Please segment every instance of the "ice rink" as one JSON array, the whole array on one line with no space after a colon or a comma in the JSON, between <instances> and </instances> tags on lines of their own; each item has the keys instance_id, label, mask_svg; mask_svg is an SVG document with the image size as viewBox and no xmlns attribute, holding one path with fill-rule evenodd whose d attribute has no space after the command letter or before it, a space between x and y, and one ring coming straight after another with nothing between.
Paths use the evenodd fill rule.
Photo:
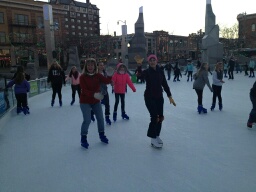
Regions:
<instances>
[{"instance_id":1,"label":"ice rink","mask_svg":"<svg viewBox=\"0 0 256 192\"><path fill-rule=\"evenodd\" d=\"M210 111L212 94L206 85L204 90L203 103L208 110L207 114L198 114L196 110L197 106L197 96L192 87L193 82L186 82L187 78L183 77L180 82L168 81L172 94L177 106L170 105L165 93L164 113L165 117L161 134L164 144L161 150L150 147L150 139L146 135L150 118L144 103L143 94L146 84L135 84L137 90L134 94L129 88L126 96L126 112L130 117L129 121L121 119L121 109L119 104L117 121L110 126L104 128L110 144L106 145L100 142L97 131L97 122L91 123L88 136L89 150L80 147L80 129L82 121L82 116L77 97L75 104L71 107L71 87L67 86L63 88L63 106L50 107L51 91L42 94L29 99L31 115L17 114L15 108L0 120L0 192L7 192L156 192L256 192L256 126L249 130L246 125L252 105L249 99L249 91L256 78L250 78L243 73L234 75L234 80L225 79L222 91L223 105L223 110L219 111L217 106L214 111ZM114 97L109 87L111 114L113 113ZM208 75L211 83L212 76ZM57 98L55 103L59 103Z\"/></svg>"}]
</instances>

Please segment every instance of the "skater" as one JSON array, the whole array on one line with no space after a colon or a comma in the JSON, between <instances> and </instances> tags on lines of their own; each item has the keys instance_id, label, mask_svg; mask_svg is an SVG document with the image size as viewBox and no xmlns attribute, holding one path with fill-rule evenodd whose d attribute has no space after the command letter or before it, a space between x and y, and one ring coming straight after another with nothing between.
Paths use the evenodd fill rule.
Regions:
<instances>
[{"instance_id":1,"label":"skater","mask_svg":"<svg viewBox=\"0 0 256 192\"><path fill-rule=\"evenodd\" d=\"M232 56L229 61L228 66L228 72L229 78L227 79L232 79L233 81L234 77L233 73L235 65L235 60L233 56Z\"/></svg>"},{"instance_id":2,"label":"skater","mask_svg":"<svg viewBox=\"0 0 256 192\"><path fill-rule=\"evenodd\" d=\"M77 66L73 66L70 71L69 75L66 77L65 81L69 80L70 79L71 79L71 83L72 95L72 100L70 104L71 105L73 105L75 101L75 95L77 91L79 99L80 97L81 92L80 83L80 78L81 74L78 71L76 67Z\"/></svg>"},{"instance_id":3,"label":"skater","mask_svg":"<svg viewBox=\"0 0 256 192\"><path fill-rule=\"evenodd\" d=\"M224 77L227 78L228 77L227 74L228 68L228 64L226 60L227 59L223 59L223 63L224 73Z\"/></svg>"},{"instance_id":4,"label":"skater","mask_svg":"<svg viewBox=\"0 0 256 192\"><path fill-rule=\"evenodd\" d=\"M175 62L174 71L174 77L173 82L176 82L176 78L178 82L179 80L180 82L179 77L183 78L182 77L182 76L179 66L178 61Z\"/></svg>"},{"instance_id":5,"label":"skater","mask_svg":"<svg viewBox=\"0 0 256 192\"><path fill-rule=\"evenodd\" d=\"M119 97L121 100L121 114L123 119L129 120L129 116L126 114L125 109L125 97L126 87L127 85L131 88L133 92L136 92L136 89L133 84L127 72L127 68L123 63L119 63L117 67L117 71L115 73L112 78L112 83L114 88L115 98L115 102L113 116L113 120L116 121L117 117L117 110L119 102Z\"/></svg>"},{"instance_id":6,"label":"skater","mask_svg":"<svg viewBox=\"0 0 256 192\"><path fill-rule=\"evenodd\" d=\"M250 90L250 99L252 103L252 107L251 111L249 115L249 118L247 122L247 126L248 128L252 128L253 123L255 123L256 121L256 81L255 81L252 88Z\"/></svg>"},{"instance_id":7,"label":"skater","mask_svg":"<svg viewBox=\"0 0 256 192\"><path fill-rule=\"evenodd\" d=\"M255 77L254 73L255 63L252 57L251 56L249 63L249 67L250 73L249 77Z\"/></svg>"},{"instance_id":8,"label":"skater","mask_svg":"<svg viewBox=\"0 0 256 192\"><path fill-rule=\"evenodd\" d=\"M97 64L95 59L91 58L90 58L86 60L83 70L82 74L80 77L81 94L80 99L80 106L83 117L83 122L81 126L81 146L85 148L86 148L90 147L87 141L87 137L89 126L91 122L91 110L93 111L96 117L99 136L100 139L102 143L108 144L108 140L106 136L105 135L104 120L102 108L100 100L101 101L104 97L103 93L101 91L101 85L102 83L107 84L111 83L111 77L113 73L111 74L107 69L107 73L108 77L104 77L101 73L97 73Z\"/></svg>"},{"instance_id":9,"label":"skater","mask_svg":"<svg viewBox=\"0 0 256 192\"><path fill-rule=\"evenodd\" d=\"M58 95L60 108L62 105L62 94L61 92L62 88L62 84L66 85L65 80L65 74L61 67L57 62L58 61L54 61L51 66L49 70L47 82L50 83L51 83L53 93L52 94L51 106L53 107L55 102L56 92Z\"/></svg>"},{"instance_id":10,"label":"skater","mask_svg":"<svg viewBox=\"0 0 256 192\"><path fill-rule=\"evenodd\" d=\"M173 68L172 64L170 62L165 65L165 69L167 72L167 80L170 80L171 78L171 72Z\"/></svg>"},{"instance_id":11,"label":"skater","mask_svg":"<svg viewBox=\"0 0 256 192\"><path fill-rule=\"evenodd\" d=\"M187 75L187 82L189 82L189 79L190 77L192 82L193 67L194 67L192 62L190 61L192 60L188 60L188 64L187 65L186 70L188 74Z\"/></svg>"},{"instance_id":12,"label":"skater","mask_svg":"<svg viewBox=\"0 0 256 192\"><path fill-rule=\"evenodd\" d=\"M21 113L22 111L26 116L26 114L30 114L29 107L28 108L27 92L31 91L30 90L30 85L26 79L25 78L25 74L22 72L18 72L16 75L15 79L11 80L7 85L7 88L11 87L15 84L14 90L16 99L17 101L17 114Z\"/></svg>"},{"instance_id":13,"label":"skater","mask_svg":"<svg viewBox=\"0 0 256 192\"><path fill-rule=\"evenodd\" d=\"M212 111L214 110L216 102L216 97L218 97L219 105L219 110L221 111L223 107L222 102L221 89L222 91L222 84L226 82L223 81L223 76L222 63L220 62L218 62L215 67L215 70L213 72L213 80L212 84L213 94L211 110Z\"/></svg>"},{"instance_id":14,"label":"skater","mask_svg":"<svg viewBox=\"0 0 256 192\"><path fill-rule=\"evenodd\" d=\"M206 83L212 93L212 91L213 91L211 86L209 82L208 75L208 64L203 62L199 70L192 76L194 77L193 90L194 88L196 92L198 97L198 105L197 109L199 114L202 113L200 112L207 113L207 109L205 108L203 108L202 100L203 98L203 90Z\"/></svg>"},{"instance_id":15,"label":"skater","mask_svg":"<svg viewBox=\"0 0 256 192\"><path fill-rule=\"evenodd\" d=\"M101 86L101 92L104 93L104 97L101 101L101 105L102 103L105 107L105 120L108 125L112 125L110 124L112 123L109 117L110 115L110 108L109 99L108 88L106 84L102 83ZM99 62L98 65L98 73L102 74L103 76L107 77L106 71L105 70L105 66L103 62Z\"/></svg>"},{"instance_id":16,"label":"skater","mask_svg":"<svg viewBox=\"0 0 256 192\"><path fill-rule=\"evenodd\" d=\"M145 83L144 80L143 76L142 75L142 64L138 64L137 69L135 71L137 84L140 80L140 83Z\"/></svg>"},{"instance_id":17,"label":"skater","mask_svg":"<svg viewBox=\"0 0 256 192\"><path fill-rule=\"evenodd\" d=\"M244 66L245 76L248 76L248 63L246 61Z\"/></svg>"},{"instance_id":18,"label":"skater","mask_svg":"<svg viewBox=\"0 0 256 192\"><path fill-rule=\"evenodd\" d=\"M165 91L169 100L172 105L177 106L172 98L172 95L166 79L164 73L157 64L157 56L152 54L148 56L148 58L149 68L144 71L143 74L145 78L146 84L146 90L145 88L144 96L145 104L149 112L150 116L150 121L147 133L147 136L151 138L151 144L153 147L160 148L163 146L163 142L160 137L161 130L162 126L162 123L164 119L163 110L164 101L163 94L163 90Z\"/></svg>"}]
</instances>

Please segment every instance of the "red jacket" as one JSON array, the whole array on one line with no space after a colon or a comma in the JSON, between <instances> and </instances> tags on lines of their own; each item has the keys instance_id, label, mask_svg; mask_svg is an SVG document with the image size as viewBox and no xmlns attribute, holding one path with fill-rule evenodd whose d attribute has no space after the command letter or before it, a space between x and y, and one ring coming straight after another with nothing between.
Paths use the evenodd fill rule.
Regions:
<instances>
[{"instance_id":1,"label":"red jacket","mask_svg":"<svg viewBox=\"0 0 256 192\"><path fill-rule=\"evenodd\" d=\"M100 102L100 101L94 98L94 93L100 92L100 84L102 83L107 84L111 83L111 77L105 77L101 74L98 73L93 75L82 74L80 77L80 82L81 92L80 99L80 103L93 104Z\"/></svg>"}]
</instances>

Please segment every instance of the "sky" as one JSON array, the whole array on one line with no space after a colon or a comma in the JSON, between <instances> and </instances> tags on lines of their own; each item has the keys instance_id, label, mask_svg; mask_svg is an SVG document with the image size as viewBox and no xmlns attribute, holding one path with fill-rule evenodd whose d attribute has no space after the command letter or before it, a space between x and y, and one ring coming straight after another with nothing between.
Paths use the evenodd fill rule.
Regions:
<instances>
[{"instance_id":1,"label":"sky","mask_svg":"<svg viewBox=\"0 0 256 192\"><path fill-rule=\"evenodd\" d=\"M30 115L16 114L15 108L0 120L0 192L7 192L112 192L232 192L255 192L256 186L256 168L255 164L256 154L256 125L251 129L247 128L246 124L252 105L249 98L249 92L256 78L244 77L244 73L234 74L234 80L224 79L222 90L223 110L219 111L217 106L214 111L210 111L212 94L206 85L203 94L203 106L208 109L208 113L199 115L196 111L197 105L197 99L196 92L192 89L193 81L186 82L187 78L183 75L180 82L167 81L177 106L170 105L164 92L164 119L160 136L164 143L162 149L156 149L150 146L150 139L146 136L150 118L144 102L144 96L145 84L135 84L136 92L132 92L129 86L125 98L125 110L130 120L121 120L120 102L117 111L117 121L110 126L105 126L105 133L109 140L109 145L102 144L99 139L96 122L90 124L88 135L89 149L85 149L80 146L80 130L82 122L82 114L76 93L76 100L73 106L70 105L72 91L70 85L63 86L62 93L63 106L59 108L57 97L54 108L50 106L52 91L29 98ZM111 94L109 86L111 121L112 117L115 95ZM212 84L212 75L208 76Z\"/></svg>"},{"instance_id":2,"label":"sky","mask_svg":"<svg viewBox=\"0 0 256 192\"><path fill-rule=\"evenodd\" d=\"M104 35L108 34L113 35L115 30L117 35L121 35L121 21L119 26L117 23L118 20L126 21L128 34L134 33L134 27L139 15L139 7L143 6L143 11L145 28L145 32L152 32L156 30L163 30L169 32L169 34L187 36L191 33L195 33L201 29L204 31L205 21L206 0L161 0L157 1L153 0L90 0L91 3L97 6L100 10L100 22L101 34ZM221 27L230 27L237 23L237 15L244 12L248 14L252 14L256 13L255 9L256 5L256 1L252 0L235 1L233 0L211 0L212 8L216 18L216 23ZM77 0L81 2L86 2L86 0Z\"/></svg>"}]
</instances>

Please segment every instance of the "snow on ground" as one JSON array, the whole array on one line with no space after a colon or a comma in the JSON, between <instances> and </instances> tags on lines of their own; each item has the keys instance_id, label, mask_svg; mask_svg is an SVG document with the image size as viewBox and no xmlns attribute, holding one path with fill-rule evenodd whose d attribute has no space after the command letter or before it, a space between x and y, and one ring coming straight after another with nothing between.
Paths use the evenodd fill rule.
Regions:
<instances>
[{"instance_id":1,"label":"snow on ground","mask_svg":"<svg viewBox=\"0 0 256 192\"><path fill-rule=\"evenodd\" d=\"M223 103L223 112L216 109L212 112L210 110L212 94L206 86L204 92L203 104L208 110L208 114L200 114L196 113L197 103L196 93L192 88L192 82L187 82L185 76L178 82L168 81L177 107L170 105L165 94L164 113L165 117L161 137L165 144L161 150L150 147L150 140L146 135L149 119L149 115L143 100L144 84L136 84L137 93L133 93L129 88L126 97L126 111L130 118L129 122L121 119L120 104L119 105L117 122L105 127L106 134L109 139L109 144L105 145L100 142L97 131L97 122L91 123L88 136L88 141L90 145L88 151L80 146L80 129L82 121L82 116L78 102L70 107L71 95L71 90L69 86L63 87L63 108L56 105L50 108L51 91L42 94L29 99L31 114L26 116L22 114L16 115L15 109L8 113L0 122L0 192L99 192L103 191L120 192L149 192L153 191L164 192L254 192L256 188L256 127L249 129L245 126L252 106L249 97L249 91L256 79L246 77L242 74L235 74L235 80L226 79L222 89ZM111 114L113 112L114 96L110 91Z\"/></svg>"}]
</instances>

